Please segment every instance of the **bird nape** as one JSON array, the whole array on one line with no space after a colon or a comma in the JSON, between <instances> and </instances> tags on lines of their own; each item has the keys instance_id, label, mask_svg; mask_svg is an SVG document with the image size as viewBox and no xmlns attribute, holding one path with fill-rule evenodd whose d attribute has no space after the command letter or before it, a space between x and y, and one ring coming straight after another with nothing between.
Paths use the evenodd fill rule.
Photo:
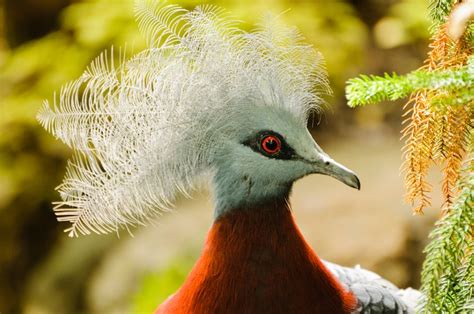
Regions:
<instances>
[{"instance_id":1,"label":"bird nape","mask_svg":"<svg viewBox=\"0 0 474 314\"><path fill-rule=\"evenodd\" d=\"M331 159L315 142L306 127L309 112L319 109L321 94L330 90L320 54L306 44L296 28L283 26L275 17L263 18L252 33L240 30L224 10L211 6L200 6L192 11L157 1L142 0L136 3L136 15L140 29L146 36L149 48L129 60L116 63L104 53L94 61L81 77L63 87L52 107L47 102L37 116L43 126L75 151L59 190L62 200L54 207L59 221L69 221L68 235L112 232L133 225L142 224L152 217L171 208L176 193L190 193L200 177L211 176L215 201L215 219L201 256L182 287L157 309L158 313L405 313L412 311L419 295L415 290L400 290L375 274L359 268L347 268L321 261L305 241L293 219L288 201L293 182L306 175L317 173L331 176L354 188L360 189L359 180L353 172Z\"/></svg>"}]
</instances>

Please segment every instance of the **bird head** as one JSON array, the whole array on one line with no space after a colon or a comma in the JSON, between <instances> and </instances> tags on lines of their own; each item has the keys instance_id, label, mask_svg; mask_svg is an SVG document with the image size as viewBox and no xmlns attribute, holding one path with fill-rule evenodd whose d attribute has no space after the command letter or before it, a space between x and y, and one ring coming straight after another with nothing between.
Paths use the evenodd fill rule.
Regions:
<instances>
[{"instance_id":1,"label":"bird head","mask_svg":"<svg viewBox=\"0 0 474 314\"><path fill-rule=\"evenodd\" d=\"M354 173L328 156L317 144L308 130L306 125L282 108L253 106L236 114L233 118L234 123L228 125L224 132L219 131L221 145L216 146L211 163L215 169L214 178L215 197L217 202L216 216L219 216L233 209L252 207L279 198L287 197L293 182L309 174L322 174L331 176L354 188L360 189L359 180Z\"/></svg>"},{"instance_id":2,"label":"bird head","mask_svg":"<svg viewBox=\"0 0 474 314\"><path fill-rule=\"evenodd\" d=\"M315 142L306 127L309 114L320 107L322 94L330 91L321 55L310 45L304 43L304 39L296 28L284 26L274 17L265 17L252 32L241 31L224 10L213 6L201 6L191 11L159 1L139 0L135 8L139 27L146 37L149 47L128 60L122 57L117 64L113 51L100 55L78 79L64 86L52 106L46 101L37 118L45 128L73 149L75 153L69 162L63 183L58 187L61 198L55 208L58 220L72 223L66 230L70 236L92 233L109 233L130 225L144 224L149 218L171 208L176 194L188 194L202 176L211 176L215 192L218 214L237 206L250 205L288 195L294 181L311 173L330 175L355 188L360 186L354 173L331 159Z\"/></svg>"}]
</instances>

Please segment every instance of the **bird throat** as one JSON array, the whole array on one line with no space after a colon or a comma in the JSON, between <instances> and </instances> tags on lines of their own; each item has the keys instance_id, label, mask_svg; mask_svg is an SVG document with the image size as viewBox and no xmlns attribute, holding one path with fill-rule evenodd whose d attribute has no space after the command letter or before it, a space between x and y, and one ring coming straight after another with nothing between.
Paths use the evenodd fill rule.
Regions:
<instances>
[{"instance_id":1,"label":"bird throat","mask_svg":"<svg viewBox=\"0 0 474 314\"><path fill-rule=\"evenodd\" d=\"M287 201L283 200L253 208L235 210L231 211L217 219L209 232L203 252L180 290L159 307L156 313L335 313L349 313L355 306L355 297L344 289L326 268L305 240L295 223Z\"/></svg>"}]
</instances>

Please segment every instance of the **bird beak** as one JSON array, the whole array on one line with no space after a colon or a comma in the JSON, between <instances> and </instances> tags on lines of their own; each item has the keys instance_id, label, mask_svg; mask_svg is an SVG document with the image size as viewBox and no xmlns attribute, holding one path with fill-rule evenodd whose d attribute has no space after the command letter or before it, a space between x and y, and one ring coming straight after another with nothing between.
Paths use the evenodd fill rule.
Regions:
<instances>
[{"instance_id":1,"label":"bird beak","mask_svg":"<svg viewBox=\"0 0 474 314\"><path fill-rule=\"evenodd\" d=\"M313 167L314 173L328 175L344 183L349 186L360 190L360 182L356 174L352 171L339 163L335 161L331 158L325 153L316 144L316 148L310 162Z\"/></svg>"}]
</instances>

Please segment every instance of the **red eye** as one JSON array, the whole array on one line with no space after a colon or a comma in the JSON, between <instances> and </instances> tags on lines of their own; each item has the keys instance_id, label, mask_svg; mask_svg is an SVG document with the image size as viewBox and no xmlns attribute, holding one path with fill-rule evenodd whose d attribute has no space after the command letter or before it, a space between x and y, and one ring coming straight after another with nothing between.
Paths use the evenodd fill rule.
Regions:
<instances>
[{"instance_id":1,"label":"red eye","mask_svg":"<svg viewBox=\"0 0 474 314\"><path fill-rule=\"evenodd\" d=\"M278 153L281 149L281 142L279 138L275 136L270 135L264 137L261 142L261 146L264 151L269 154L274 154Z\"/></svg>"}]
</instances>

